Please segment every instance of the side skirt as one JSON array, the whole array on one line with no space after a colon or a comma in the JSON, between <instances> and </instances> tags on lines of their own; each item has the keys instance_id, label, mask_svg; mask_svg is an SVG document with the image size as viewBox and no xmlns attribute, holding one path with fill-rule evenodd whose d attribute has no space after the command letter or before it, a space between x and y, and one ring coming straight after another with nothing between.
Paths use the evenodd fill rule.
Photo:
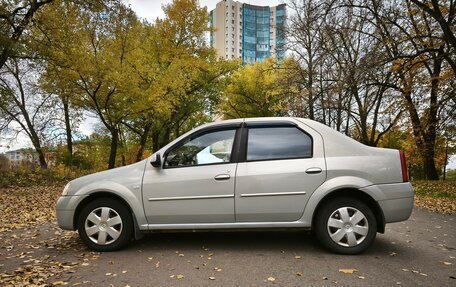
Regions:
<instances>
[{"instance_id":1,"label":"side skirt","mask_svg":"<svg viewBox=\"0 0 456 287\"><path fill-rule=\"evenodd\" d=\"M171 231L207 231L214 230L218 231L235 230L253 230L264 229L268 230L275 229L283 229L287 230L291 229L310 230L311 226L306 224L301 221L297 221L293 222L248 222L226 223L198 223L176 224L149 224L140 226L141 232Z\"/></svg>"}]
</instances>

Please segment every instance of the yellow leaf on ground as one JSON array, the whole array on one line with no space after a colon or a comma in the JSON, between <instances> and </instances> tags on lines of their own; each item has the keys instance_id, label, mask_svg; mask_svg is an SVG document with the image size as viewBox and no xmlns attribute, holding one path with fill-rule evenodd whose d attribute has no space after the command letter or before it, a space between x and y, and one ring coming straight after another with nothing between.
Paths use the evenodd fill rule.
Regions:
<instances>
[{"instance_id":1,"label":"yellow leaf on ground","mask_svg":"<svg viewBox=\"0 0 456 287\"><path fill-rule=\"evenodd\" d=\"M359 271L356 269L339 269L339 272L346 274L354 274L352 273Z\"/></svg>"},{"instance_id":2,"label":"yellow leaf on ground","mask_svg":"<svg viewBox=\"0 0 456 287\"><path fill-rule=\"evenodd\" d=\"M276 279L273 277L268 277L267 281L271 282L275 282Z\"/></svg>"}]
</instances>

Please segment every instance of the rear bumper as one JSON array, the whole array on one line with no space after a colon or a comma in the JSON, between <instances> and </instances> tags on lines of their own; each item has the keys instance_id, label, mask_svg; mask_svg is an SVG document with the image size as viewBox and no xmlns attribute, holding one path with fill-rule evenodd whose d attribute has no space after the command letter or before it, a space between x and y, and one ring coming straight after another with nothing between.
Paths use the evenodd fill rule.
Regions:
<instances>
[{"instance_id":1,"label":"rear bumper","mask_svg":"<svg viewBox=\"0 0 456 287\"><path fill-rule=\"evenodd\" d=\"M369 186L361 189L373 197L378 203L384 215L385 223L389 223L403 221L408 219L412 213L414 200L414 192L412 186L408 181L404 183L382 184Z\"/></svg>"},{"instance_id":2,"label":"rear bumper","mask_svg":"<svg viewBox=\"0 0 456 287\"><path fill-rule=\"evenodd\" d=\"M412 212L414 199L413 197L405 197L407 198L402 198L386 200L378 202L380 206L384 213L385 223L389 223L403 221L407 220L410 216Z\"/></svg>"}]
</instances>

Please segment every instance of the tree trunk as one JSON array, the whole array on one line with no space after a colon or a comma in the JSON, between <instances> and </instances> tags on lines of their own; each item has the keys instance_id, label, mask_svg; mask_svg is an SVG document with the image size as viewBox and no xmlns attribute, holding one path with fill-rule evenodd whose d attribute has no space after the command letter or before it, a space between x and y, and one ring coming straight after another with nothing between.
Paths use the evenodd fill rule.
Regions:
<instances>
[{"instance_id":1,"label":"tree trunk","mask_svg":"<svg viewBox=\"0 0 456 287\"><path fill-rule=\"evenodd\" d=\"M118 138L119 134L118 129L114 127L111 131L111 142L109 159L108 164L108 169L111 169L115 167L116 157L118 145Z\"/></svg>"},{"instance_id":2,"label":"tree trunk","mask_svg":"<svg viewBox=\"0 0 456 287\"><path fill-rule=\"evenodd\" d=\"M435 153L434 151L435 147L430 145L426 145L427 147L422 154L425 177L428 180L439 180L439 178L437 170L435 164L434 155L435 157Z\"/></svg>"},{"instance_id":3,"label":"tree trunk","mask_svg":"<svg viewBox=\"0 0 456 287\"><path fill-rule=\"evenodd\" d=\"M160 133L158 132L154 133L152 133L152 146L153 152L157 152L155 151L159 150L159 141Z\"/></svg>"},{"instance_id":4,"label":"tree trunk","mask_svg":"<svg viewBox=\"0 0 456 287\"><path fill-rule=\"evenodd\" d=\"M70 157L72 157L73 153L73 149L72 134L70 118L69 109L69 103L67 98L63 99L62 99L64 111L64 117L66 134L67 150Z\"/></svg>"},{"instance_id":5,"label":"tree trunk","mask_svg":"<svg viewBox=\"0 0 456 287\"><path fill-rule=\"evenodd\" d=\"M427 118L427 125L423 135L423 141L425 147L423 157L423 161L426 179L431 180L439 180L434 158L435 156L435 152L436 132L438 124L438 110L440 105L438 101L438 96L441 70L442 66L443 56L443 46L442 46L433 62L433 68L431 76L431 82L430 105Z\"/></svg>"},{"instance_id":6,"label":"tree trunk","mask_svg":"<svg viewBox=\"0 0 456 287\"><path fill-rule=\"evenodd\" d=\"M39 148L35 148L37 153L38 153L39 160L40 166L41 168L46 169L48 168L44 153L41 147Z\"/></svg>"},{"instance_id":7,"label":"tree trunk","mask_svg":"<svg viewBox=\"0 0 456 287\"><path fill-rule=\"evenodd\" d=\"M143 133L140 137L140 141L138 150L136 156L136 162L138 162L142 160L143 152L144 154L144 149L148 139L150 130L150 126L146 126Z\"/></svg>"}]
</instances>

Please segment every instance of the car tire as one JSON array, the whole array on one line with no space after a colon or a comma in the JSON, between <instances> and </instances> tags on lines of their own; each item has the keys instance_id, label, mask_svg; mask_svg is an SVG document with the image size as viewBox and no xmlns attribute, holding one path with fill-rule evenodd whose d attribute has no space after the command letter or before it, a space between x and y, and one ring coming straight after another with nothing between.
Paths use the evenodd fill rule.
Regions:
<instances>
[{"instance_id":1,"label":"car tire","mask_svg":"<svg viewBox=\"0 0 456 287\"><path fill-rule=\"evenodd\" d=\"M84 206L81 211L78 218L78 232L82 241L91 249L95 251L113 251L121 249L127 245L131 241L133 233L133 219L130 211L124 204L117 200L112 198L97 198Z\"/></svg>"},{"instance_id":2,"label":"car tire","mask_svg":"<svg viewBox=\"0 0 456 287\"><path fill-rule=\"evenodd\" d=\"M341 254L358 254L363 252L371 246L375 239L377 231L377 222L374 214L370 208L360 200L353 198L344 198L335 198L323 204L318 210L314 226L315 234L320 243L326 248L333 252Z\"/></svg>"}]
</instances>

